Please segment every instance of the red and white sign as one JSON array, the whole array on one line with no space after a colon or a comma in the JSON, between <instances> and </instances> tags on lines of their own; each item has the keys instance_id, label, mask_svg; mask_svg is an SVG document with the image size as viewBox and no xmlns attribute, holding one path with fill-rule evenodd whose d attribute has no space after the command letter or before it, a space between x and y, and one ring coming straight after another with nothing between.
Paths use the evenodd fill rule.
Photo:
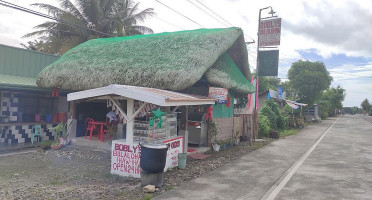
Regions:
<instances>
[{"instance_id":1,"label":"red and white sign","mask_svg":"<svg viewBox=\"0 0 372 200\"><path fill-rule=\"evenodd\" d=\"M280 45L281 25L281 18L274 18L276 19L262 20L260 21L259 30L259 47L269 46L273 46Z\"/></svg>"},{"instance_id":2,"label":"red and white sign","mask_svg":"<svg viewBox=\"0 0 372 200\"><path fill-rule=\"evenodd\" d=\"M209 97L217 99L217 103L226 104L227 102L228 93L228 89L223 88L209 87L209 93L208 95Z\"/></svg>"},{"instance_id":3,"label":"red and white sign","mask_svg":"<svg viewBox=\"0 0 372 200\"><path fill-rule=\"evenodd\" d=\"M129 176L137 178L141 178L140 158L141 152L141 148L139 144L133 144L131 145L122 140L112 140L111 167L111 174L115 174L123 176ZM164 170L165 172L168 168L172 168L178 166L178 153L183 153L183 137L182 136L174 138L162 142L170 145L167 152L166 163Z\"/></svg>"}]
</instances>

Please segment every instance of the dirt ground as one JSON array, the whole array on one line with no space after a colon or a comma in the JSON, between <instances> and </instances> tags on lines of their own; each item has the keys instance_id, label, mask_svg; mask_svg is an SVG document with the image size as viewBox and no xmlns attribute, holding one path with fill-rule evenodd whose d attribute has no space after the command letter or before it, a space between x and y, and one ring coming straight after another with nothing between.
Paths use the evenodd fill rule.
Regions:
<instances>
[{"instance_id":1,"label":"dirt ground","mask_svg":"<svg viewBox=\"0 0 372 200\"><path fill-rule=\"evenodd\" d=\"M150 198L168 190L178 187L182 182L191 180L217 168L238 158L271 142L271 140L261 142L257 142L253 145L249 145L248 142L242 142L235 146L223 150L219 152L206 152L211 156L203 160L196 160L188 157L186 170L173 169L166 172L164 179L164 186L151 194L146 194L142 192L139 179L118 176L110 174L110 153L103 151L95 151L90 149L74 146L68 146L58 150L49 150L45 151L40 149L36 152L0 157L0 199L139 199Z\"/></svg>"}]
</instances>

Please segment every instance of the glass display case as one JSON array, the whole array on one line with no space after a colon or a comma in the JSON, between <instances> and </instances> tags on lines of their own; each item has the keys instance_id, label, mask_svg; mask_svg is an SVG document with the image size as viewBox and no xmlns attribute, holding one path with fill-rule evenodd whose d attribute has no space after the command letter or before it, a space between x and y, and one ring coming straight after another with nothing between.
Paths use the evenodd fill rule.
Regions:
<instances>
[{"instance_id":1,"label":"glass display case","mask_svg":"<svg viewBox=\"0 0 372 200\"><path fill-rule=\"evenodd\" d=\"M166 115L162 116L163 123L161 128L158 127L159 119L156 119L153 126L150 126L150 125L149 121L153 118L151 117L147 117L146 120L135 120L134 125L133 134L135 142L136 141L148 141L148 142L156 140L169 138L173 136L177 136L177 121L176 114L164 114Z\"/></svg>"}]
</instances>

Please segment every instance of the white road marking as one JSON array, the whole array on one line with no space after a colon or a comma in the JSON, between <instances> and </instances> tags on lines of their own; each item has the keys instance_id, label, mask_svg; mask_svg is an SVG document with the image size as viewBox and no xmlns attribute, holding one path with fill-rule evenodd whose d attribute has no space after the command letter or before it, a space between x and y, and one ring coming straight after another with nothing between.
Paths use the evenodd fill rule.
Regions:
<instances>
[{"instance_id":1,"label":"white road marking","mask_svg":"<svg viewBox=\"0 0 372 200\"><path fill-rule=\"evenodd\" d=\"M271 188L268 191L261 199L271 200L275 199L275 198L279 193L292 177L303 163L313 151L325 136L331 129L338 120L340 118L337 118L337 119L322 135L303 155L303 156L294 163L284 174L287 174L283 180L277 185L275 185ZM273 191L270 193L268 192ZM265 197L268 196L267 198Z\"/></svg>"}]
</instances>

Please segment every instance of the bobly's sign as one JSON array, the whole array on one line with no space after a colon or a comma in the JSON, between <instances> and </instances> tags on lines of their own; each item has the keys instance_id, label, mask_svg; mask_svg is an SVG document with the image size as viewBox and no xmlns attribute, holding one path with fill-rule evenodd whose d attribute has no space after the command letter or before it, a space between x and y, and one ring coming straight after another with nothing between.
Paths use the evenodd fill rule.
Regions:
<instances>
[{"instance_id":1,"label":"bobly's sign","mask_svg":"<svg viewBox=\"0 0 372 200\"><path fill-rule=\"evenodd\" d=\"M281 18L274 18L276 19L262 20L260 21L259 30L259 47L270 46L275 46L280 45L281 25Z\"/></svg>"},{"instance_id":2,"label":"bobly's sign","mask_svg":"<svg viewBox=\"0 0 372 200\"><path fill-rule=\"evenodd\" d=\"M117 140L112 141L111 165L111 173L123 176L129 176L137 178L141 178L140 158L141 152L141 148L139 144L128 144L123 141ZM162 142L165 144L169 144L169 148L167 152L166 164L164 170L165 172L168 168L172 168L178 166L178 153L183 153L183 137L177 137Z\"/></svg>"}]
</instances>

